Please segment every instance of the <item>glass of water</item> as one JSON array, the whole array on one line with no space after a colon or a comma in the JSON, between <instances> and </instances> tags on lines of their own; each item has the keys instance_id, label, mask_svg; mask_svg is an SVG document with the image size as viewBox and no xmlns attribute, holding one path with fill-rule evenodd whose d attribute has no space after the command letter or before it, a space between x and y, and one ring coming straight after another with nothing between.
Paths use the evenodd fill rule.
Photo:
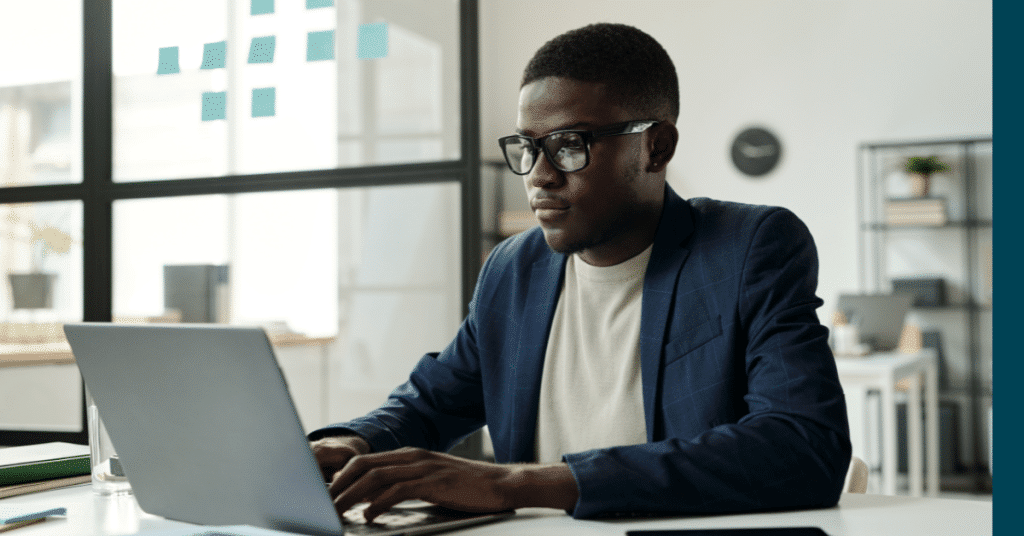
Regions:
<instances>
[{"instance_id":1,"label":"glass of water","mask_svg":"<svg viewBox=\"0 0 1024 536\"><path fill-rule=\"evenodd\" d=\"M87 389L87 412L92 481L94 492L105 495L124 494L131 493L131 487L121 465L118 457L100 416L96 404Z\"/></svg>"}]
</instances>

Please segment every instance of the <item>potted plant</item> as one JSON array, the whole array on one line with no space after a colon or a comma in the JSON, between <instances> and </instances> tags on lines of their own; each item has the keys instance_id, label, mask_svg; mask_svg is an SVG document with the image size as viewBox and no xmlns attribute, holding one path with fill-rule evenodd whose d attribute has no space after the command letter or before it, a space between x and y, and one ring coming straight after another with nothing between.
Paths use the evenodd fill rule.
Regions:
<instances>
[{"instance_id":1,"label":"potted plant","mask_svg":"<svg viewBox=\"0 0 1024 536\"><path fill-rule=\"evenodd\" d=\"M927 197L929 193L931 175L935 173L948 171L950 166L941 161L935 156L921 157L915 156L907 159L905 166L905 171L910 174L911 182L911 191L914 197Z\"/></svg>"},{"instance_id":2,"label":"potted plant","mask_svg":"<svg viewBox=\"0 0 1024 536\"><path fill-rule=\"evenodd\" d=\"M31 270L26 273L8 273L14 309L44 309L53 307L53 288L57 274L43 272L48 255L66 253L70 248L72 240L69 234L51 225L39 226L30 221L28 225L31 232L30 244L31 248Z\"/></svg>"}]
</instances>

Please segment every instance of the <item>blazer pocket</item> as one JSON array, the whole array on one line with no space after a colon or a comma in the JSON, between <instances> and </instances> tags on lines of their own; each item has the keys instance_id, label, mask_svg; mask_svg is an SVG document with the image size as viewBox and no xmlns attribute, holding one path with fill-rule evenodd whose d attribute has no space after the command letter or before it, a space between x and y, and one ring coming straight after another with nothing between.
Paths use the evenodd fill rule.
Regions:
<instances>
[{"instance_id":1,"label":"blazer pocket","mask_svg":"<svg viewBox=\"0 0 1024 536\"><path fill-rule=\"evenodd\" d=\"M695 350L722 334L721 319L719 314L677 336L665 346L665 366Z\"/></svg>"}]
</instances>

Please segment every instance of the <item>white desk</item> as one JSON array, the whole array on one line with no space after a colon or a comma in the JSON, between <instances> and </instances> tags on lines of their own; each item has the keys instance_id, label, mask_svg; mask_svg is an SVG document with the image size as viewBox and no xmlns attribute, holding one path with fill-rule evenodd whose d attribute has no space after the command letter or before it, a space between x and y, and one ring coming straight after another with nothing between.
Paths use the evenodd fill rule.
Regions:
<instances>
[{"instance_id":1,"label":"white desk","mask_svg":"<svg viewBox=\"0 0 1024 536\"><path fill-rule=\"evenodd\" d=\"M520 536L562 534L571 535L622 535L627 530L646 529L794 526L818 526L831 536L983 536L992 534L992 502L985 502L899 496L843 494L838 507L814 510L719 516L696 516L647 520L626 519L597 521L573 519L560 510L534 508L521 510L512 519L451 533L463 536ZM145 531L190 526L183 523L170 521L141 512L132 495L112 498L95 495L88 484L75 487L1 499L0 505L17 505L64 506L68 508L68 516L53 518L9 532L10 536L109 536L141 533ZM204 532L199 526L195 533Z\"/></svg>"},{"instance_id":2,"label":"white desk","mask_svg":"<svg viewBox=\"0 0 1024 536\"><path fill-rule=\"evenodd\" d=\"M882 353L861 357L835 357L840 381L844 388L855 387L879 389L881 396L882 426L882 492L890 496L896 494L897 454L896 402L895 397L896 384L905 377L908 381L908 462L911 495L920 496L923 490L921 454L924 429L921 419L921 393L922 381L925 388L924 407L927 423L925 447L926 451L928 494L934 496L938 494L939 474L939 464L937 372L937 359L934 349L924 349L915 354Z\"/></svg>"}]
</instances>

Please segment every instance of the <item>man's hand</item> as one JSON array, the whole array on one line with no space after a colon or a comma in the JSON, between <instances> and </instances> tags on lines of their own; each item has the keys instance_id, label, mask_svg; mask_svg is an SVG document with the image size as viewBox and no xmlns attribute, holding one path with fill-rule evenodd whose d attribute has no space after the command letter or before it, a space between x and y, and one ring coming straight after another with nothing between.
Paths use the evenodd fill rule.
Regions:
<instances>
[{"instance_id":1,"label":"man's hand","mask_svg":"<svg viewBox=\"0 0 1024 536\"><path fill-rule=\"evenodd\" d=\"M355 456L369 453L371 449L368 443L358 435L327 437L311 442L310 446L324 476L325 482L331 482L335 474L339 471Z\"/></svg>"},{"instance_id":2,"label":"man's hand","mask_svg":"<svg viewBox=\"0 0 1024 536\"><path fill-rule=\"evenodd\" d=\"M566 464L539 465L519 464L493 464L415 448L404 448L394 451L353 456L341 470L335 473L328 490L340 515L358 502L371 502L363 513L367 522L404 500L419 499L453 509L471 512L491 512L530 506L546 506L572 510L578 498L578 487Z\"/></svg>"}]
</instances>

